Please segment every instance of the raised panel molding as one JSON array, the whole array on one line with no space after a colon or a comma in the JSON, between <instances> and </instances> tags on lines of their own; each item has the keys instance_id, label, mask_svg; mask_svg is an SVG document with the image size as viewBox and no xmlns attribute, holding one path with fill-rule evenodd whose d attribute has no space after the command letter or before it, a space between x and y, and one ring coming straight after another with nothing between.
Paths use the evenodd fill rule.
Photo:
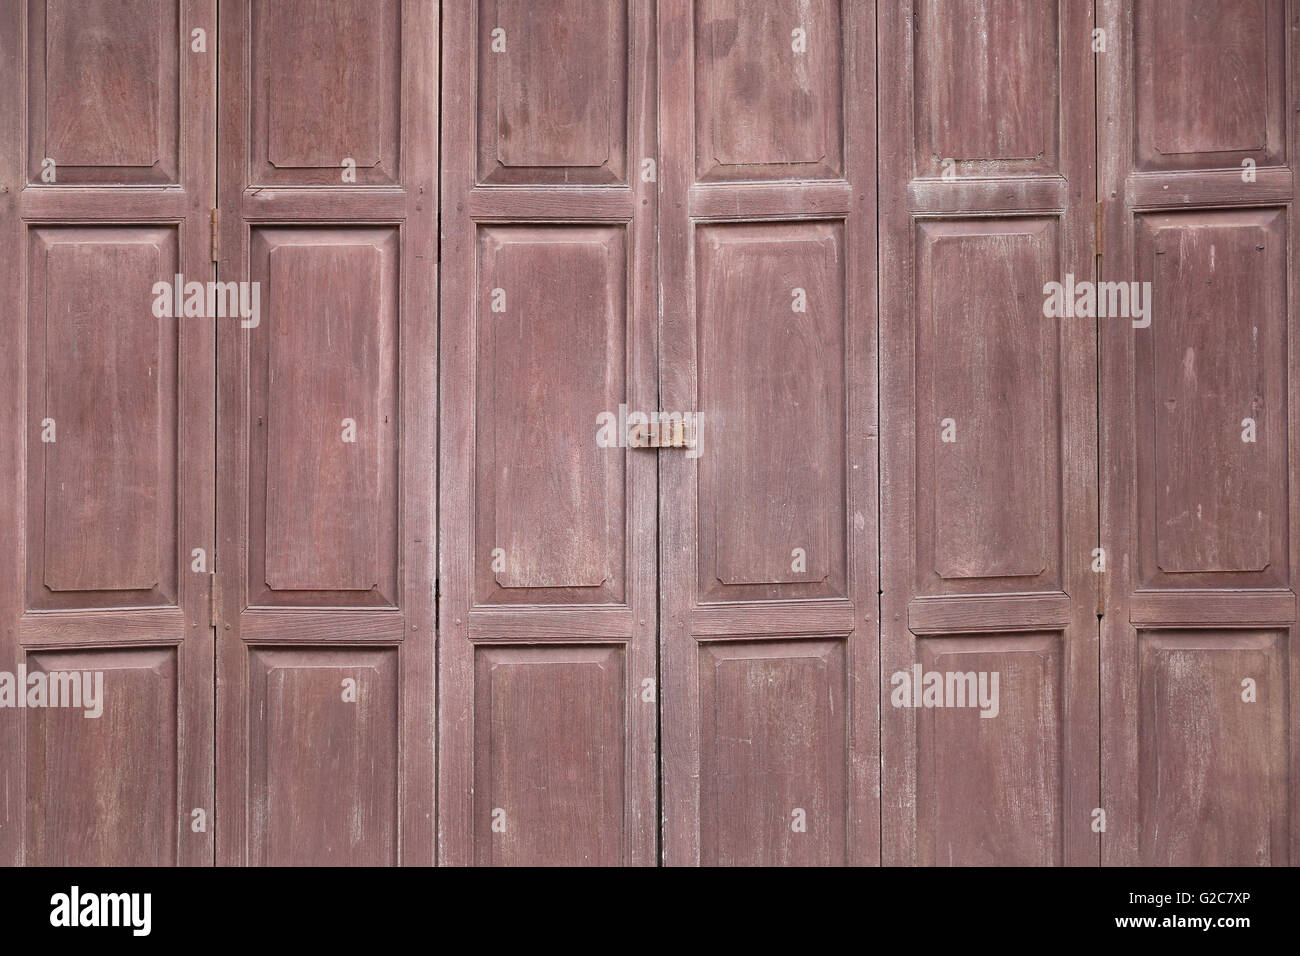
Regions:
<instances>
[{"instance_id":1,"label":"raised panel molding","mask_svg":"<svg viewBox=\"0 0 1300 956\"><path fill-rule=\"evenodd\" d=\"M843 98L841 92L842 26L839 0L767 0L759 5L736 0L697 0L695 7L695 74L696 177L702 181L842 178L844 171Z\"/></svg>"},{"instance_id":2,"label":"raised panel molding","mask_svg":"<svg viewBox=\"0 0 1300 956\"><path fill-rule=\"evenodd\" d=\"M28 183L44 186L45 160L53 160L56 185L109 184L144 185L179 183L180 72L177 59L183 42L179 22L180 0L28 0Z\"/></svg>"},{"instance_id":3,"label":"raised panel molding","mask_svg":"<svg viewBox=\"0 0 1300 956\"><path fill-rule=\"evenodd\" d=\"M478 0L478 178L483 183L536 184L626 184L628 180L628 4L619 0L554 0L543 5L530 0Z\"/></svg>"},{"instance_id":4,"label":"raised panel molding","mask_svg":"<svg viewBox=\"0 0 1300 956\"><path fill-rule=\"evenodd\" d=\"M921 593L1058 589L1062 519L1059 493L1062 448L1058 321L1042 317L1043 284L1058 273L1058 225L1049 219L1011 218L923 222L917 225L917 310L916 432L918 477L917 576Z\"/></svg>"},{"instance_id":5,"label":"raised panel molding","mask_svg":"<svg viewBox=\"0 0 1300 956\"><path fill-rule=\"evenodd\" d=\"M177 555L178 345L180 320L154 317L152 285L174 273L178 253L176 228L169 226L54 226L32 229L30 245L32 267L28 317L30 432L27 455L32 494L29 499L28 608L45 609L175 605L177 598ZM46 421L53 421L53 442L42 441Z\"/></svg>"},{"instance_id":6,"label":"raised panel molding","mask_svg":"<svg viewBox=\"0 0 1300 956\"><path fill-rule=\"evenodd\" d=\"M398 596L398 446L399 236L393 226L255 227L251 234L252 277L262 289L260 325L247 336L250 365L249 413L249 606L395 606Z\"/></svg>"},{"instance_id":7,"label":"raised panel molding","mask_svg":"<svg viewBox=\"0 0 1300 956\"><path fill-rule=\"evenodd\" d=\"M403 56L412 54L402 49L402 0L301 0L295 4L271 0L254 0L248 11L251 70L248 171L252 183L271 185L391 185L401 182L401 83ZM355 181L343 177L348 159L355 172Z\"/></svg>"},{"instance_id":8,"label":"raised panel molding","mask_svg":"<svg viewBox=\"0 0 1300 956\"><path fill-rule=\"evenodd\" d=\"M959 175L1060 172L1060 93L1062 64L1059 57L1060 3L1050 0L917 0L911 15L916 24L915 75L916 173L927 177L941 174L947 159Z\"/></svg>"},{"instance_id":9,"label":"raised panel molding","mask_svg":"<svg viewBox=\"0 0 1300 956\"><path fill-rule=\"evenodd\" d=\"M700 591L702 600L829 597L845 594L844 491L845 343L843 226L838 222L707 224L696 232L702 424L700 470Z\"/></svg>"},{"instance_id":10,"label":"raised panel molding","mask_svg":"<svg viewBox=\"0 0 1300 956\"><path fill-rule=\"evenodd\" d=\"M625 514L623 506L626 449L597 445L598 417L626 402L626 255L624 229L618 226L492 226L480 233L478 425L477 453L480 505L476 550L478 598L483 603L616 603L625 591Z\"/></svg>"}]
</instances>

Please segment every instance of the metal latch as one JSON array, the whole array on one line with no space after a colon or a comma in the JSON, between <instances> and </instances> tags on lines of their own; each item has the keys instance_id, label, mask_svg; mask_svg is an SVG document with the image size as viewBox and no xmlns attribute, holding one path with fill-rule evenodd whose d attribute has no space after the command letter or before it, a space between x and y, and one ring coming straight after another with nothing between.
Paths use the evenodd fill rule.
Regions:
<instances>
[{"instance_id":1,"label":"metal latch","mask_svg":"<svg viewBox=\"0 0 1300 956\"><path fill-rule=\"evenodd\" d=\"M628 424L628 443L631 448L676 448L693 449L697 447L698 439L698 430L694 415L669 415L665 413L653 413L649 422Z\"/></svg>"}]
</instances>

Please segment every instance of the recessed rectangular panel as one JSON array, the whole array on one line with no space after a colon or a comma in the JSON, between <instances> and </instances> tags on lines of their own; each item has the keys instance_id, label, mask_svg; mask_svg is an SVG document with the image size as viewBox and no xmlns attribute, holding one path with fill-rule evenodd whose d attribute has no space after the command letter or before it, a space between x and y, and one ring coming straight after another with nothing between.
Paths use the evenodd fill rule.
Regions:
<instances>
[{"instance_id":1,"label":"recessed rectangular panel","mask_svg":"<svg viewBox=\"0 0 1300 956\"><path fill-rule=\"evenodd\" d=\"M178 3L174 0L28 0L30 136L29 181L33 183L79 184L92 183L156 184L176 181L178 149L179 46Z\"/></svg>"},{"instance_id":2,"label":"recessed rectangular panel","mask_svg":"<svg viewBox=\"0 0 1300 956\"><path fill-rule=\"evenodd\" d=\"M397 863L398 691L397 649L254 648L249 655L249 808L251 861L260 866L371 866Z\"/></svg>"},{"instance_id":3,"label":"recessed rectangular panel","mask_svg":"<svg viewBox=\"0 0 1300 956\"><path fill-rule=\"evenodd\" d=\"M1279 209L1146 215L1138 219L1138 272L1151 280L1151 328L1135 331L1139 512L1141 580L1155 585L1197 587L1250 581L1284 586L1288 581L1286 547L1289 520L1286 465L1288 444L1286 283L1287 243L1285 213Z\"/></svg>"},{"instance_id":4,"label":"recessed rectangular panel","mask_svg":"<svg viewBox=\"0 0 1300 956\"><path fill-rule=\"evenodd\" d=\"M701 226L697 231L700 410L700 590L704 599L807 597L844 594L845 434L845 366L844 259L842 224L829 222Z\"/></svg>"},{"instance_id":5,"label":"recessed rectangular panel","mask_svg":"<svg viewBox=\"0 0 1300 956\"><path fill-rule=\"evenodd\" d=\"M1058 634L1022 634L1003 636L967 636L917 639L919 671L892 673L885 691L891 706L917 705L917 829L919 861L922 865L1059 865L1063 855L1062 784L1062 637ZM903 697L905 684L911 687L910 697Z\"/></svg>"},{"instance_id":6,"label":"recessed rectangular panel","mask_svg":"<svg viewBox=\"0 0 1300 956\"><path fill-rule=\"evenodd\" d=\"M1283 43L1285 35L1283 3L1273 0L1212 0L1190 3L1179 0L1159 0L1136 5L1137 133L1138 162L1142 168L1210 168L1239 167L1243 157L1260 164L1274 164L1285 156L1283 104L1285 76Z\"/></svg>"},{"instance_id":7,"label":"recessed rectangular panel","mask_svg":"<svg viewBox=\"0 0 1300 956\"><path fill-rule=\"evenodd\" d=\"M625 710L627 706L622 646L480 646L475 650L474 712L475 744L474 825L479 864L538 866L615 865L624 861Z\"/></svg>"},{"instance_id":8,"label":"recessed rectangular panel","mask_svg":"<svg viewBox=\"0 0 1300 956\"><path fill-rule=\"evenodd\" d=\"M990 162L1016 171L1055 171L1058 163L1058 105L1060 81L1058 51L1058 3L1047 0L918 0L915 6L916 39L915 58L917 172L939 174L944 160L971 164L969 172L988 171Z\"/></svg>"},{"instance_id":9,"label":"recessed rectangular panel","mask_svg":"<svg viewBox=\"0 0 1300 956\"><path fill-rule=\"evenodd\" d=\"M396 397L398 330L398 234L393 227L256 228L252 243L253 281L260 283L258 325L247 332L251 362L250 405L249 604L393 604L396 596L398 411Z\"/></svg>"},{"instance_id":10,"label":"recessed rectangular panel","mask_svg":"<svg viewBox=\"0 0 1300 956\"><path fill-rule=\"evenodd\" d=\"M1211 866L1286 865L1289 861L1288 839L1289 747L1289 656L1285 631L1242 630L1238 631L1152 631L1139 634L1139 728L1140 858L1142 865Z\"/></svg>"},{"instance_id":11,"label":"recessed rectangular panel","mask_svg":"<svg viewBox=\"0 0 1300 956\"><path fill-rule=\"evenodd\" d=\"M706 643L700 646L700 764L701 864L726 866L833 865L845 862L847 753L845 641L829 640Z\"/></svg>"},{"instance_id":12,"label":"recessed rectangular panel","mask_svg":"<svg viewBox=\"0 0 1300 956\"><path fill-rule=\"evenodd\" d=\"M1057 492L1060 470L1059 321L1043 317L1043 286L1058 275L1055 224L1038 218L998 221L923 223L917 233L917 422L918 516L917 543L919 587L943 591L1006 590L1009 584L994 579L1034 579L1034 589L1046 589L1059 570L1060 500ZM1022 590L1030 582L1019 580L1013 589Z\"/></svg>"},{"instance_id":13,"label":"recessed rectangular panel","mask_svg":"<svg viewBox=\"0 0 1300 956\"><path fill-rule=\"evenodd\" d=\"M841 83L840 3L836 0L770 0L759 5L735 0L699 0L695 5L695 40L696 174L702 180L835 178L843 174L843 94Z\"/></svg>"},{"instance_id":14,"label":"recessed rectangular panel","mask_svg":"<svg viewBox=\"0 0 1300 956\"><path fill-rule=\"evenodd\" d=\"M480 235L477 412L478 519L476 553L479 600L607 603L622 594L624 558L624 448L599 444L603 413L616 417L625 401L626 297L625 237L621 227L522 226L485 228Z\"/></svg>"},{"instance_id":15,"label":"recessed rectangular panel","mask_svg":"<svg viewBox=\"0 0 1300 956\"><path fill-rule=\"evenodd\" d=\"M57 683L59 700L77 702L72 683L80 683L80 706L48 707L55 697L46 696L46 706L25 711L27 724L28 864L44 866L153 866L175 864L177 832L190 830L178 818L177 743L178 722L177 649L169 646L144 649L123 648L38 651L26 657L30 693L31 672L45 672L49 695ZM88 718L86 688L98 699L99 716ZM17 719L17 713L9 710L4 719Z\"/></svg>"},{"instance_id":16,"label":"recessed rectangular panel","mask_svg":"<svg viewBox=\"0 0 1300 956\"><path fill-rule=\"evenodd\" d=\"M479 0L479 175L483 182L532 183L619 183L627 181L626 147L628 132L628 12L626 3L615 0L556 0L542 5L531 0Z\"/></svg>"},{"instance_id":17,"label":"recessed rectangular panel","mask_svg":"<svg viewBox=\"0 0 1300 956\"><path fill-rule=\"evenodd\" d=\"M36 229L31 233L31 283L29 291L29 497L30 532L28 598L33 608L174 604L176 591L177 319L155 317L153 283L171 278L176 261L176 233L173 227L108 226Z\"/></svg>"},{"instance_id":18,"label":"recessed rectangular panel","mask_svg":"<svg viewBox=\"0 0 1300 956\"><path fill-rule=\"evenodd\" d=\"M254 0L251 11L250 181L257 184L378 185L398 182L401 56L399 0L302 0L294 3Z\"/></svg>"}]
</instances>

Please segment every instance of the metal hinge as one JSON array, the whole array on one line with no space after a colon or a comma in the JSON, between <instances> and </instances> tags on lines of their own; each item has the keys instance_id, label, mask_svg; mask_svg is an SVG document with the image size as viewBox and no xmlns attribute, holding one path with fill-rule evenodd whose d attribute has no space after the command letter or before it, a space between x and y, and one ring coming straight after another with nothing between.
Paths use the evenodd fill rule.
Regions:
<instances>
[{"instance_id":1,"label":"metal hinge","mask_svg":"<svg viewBox=\"0 0 1300 956\"><path fill-rule=\"evenodd\" d=\"M210 214L210 249L211 261L215 262L219 262L219 209L213 208Z\"/></svg>"},{"instance_id":2,"label":"metal hinge","mask_svg":"<svg viewBox=\"0 0 1300 956\"><path fill-rule=\"evenodd\" d=\"M652 413L650 422L630 425L628 429L628 443L631 448L678 448L693 449L697 447L698 431L694 413L686 415L669 415L665 413Z\"/></svg>"},{"instance_id":3,"label":"metal hinge","mask_svg":"<svg viewBox=\"0 0 1300 956\"><path fill-rule=\"evenodd\" d=\"M209 605L209 626L215 630L219 629L219 615L220 603L218 593L218 585L216 571L211 571L209 577L209 594L210 598Z\"/></svg>"},{"instance_id":4,"label":"metal hinge","mask_svg":"<svg viewBox=\"0 0 1300 956\"><path fill-rule=\"evenodd\" d=\"M1096 204L1095 211L1095 253L1097 258L1101 259L1103 255L1104 217L1104 201L1100 201Z\"/></svg>"}]
</instances>

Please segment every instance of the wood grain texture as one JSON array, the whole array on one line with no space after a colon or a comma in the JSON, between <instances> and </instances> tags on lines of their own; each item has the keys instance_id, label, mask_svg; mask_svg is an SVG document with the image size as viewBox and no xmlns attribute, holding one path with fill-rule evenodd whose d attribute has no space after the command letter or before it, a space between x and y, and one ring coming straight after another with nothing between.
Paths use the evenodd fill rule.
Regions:
<instances>
[{"instance_id":1,"label":"wood grain texture","mask_svg":"<svg viewBox=\"0 0 1300 956\"><path fill-rule=\"evenodd\" d=\"M1089 816L1097 805L1097 577L1090 568L1096 541L1096 333L1093 321L1043 318L1044 283L1093 277L1094 144L1093 59L1085 42L1093 24L1089 0L1026 4L935 1L878 4L881 75L880 110L881 195L882 840L886 864L1096 864L1100 847ZM969 710L937 711L892 705L890 678L927 659L937 668L1001 672L1008 709L989 719ZM945 419L956 427L945 443Z\"/></svg>"},{"instance_id":2,"label":"wood grain texture","mask_svg":"<svg viewBox=\"0 0 1300 956\"><path fill-rule=\"evenodd\" d=\"M858 4L768 4L760 13L733 3L659 3L662 297L660 407L704 415L702 457L660 453L660 551L662 572L663 856L664 863L864 864L878 861L876 496L874 19ZM794 53L792 29L804 29L808 53ZM795 311L797 287L807 311Z\"/></svg>"},{"instance_id":3,"label":"wood grain texture","mask_svg":"<svg viewBox=\"0 0 1300 956\"><path fill-rule=\"evenodd\" d=\"M1300 753L1293 744L1297 734L1294 571L1300 552L1294 488L1299 472L1294 297L1297 281L1293 164L1300 142L1293 116L1300 94L1296 72L1283 67L1300 42L1300 6L1291 0L1230 3L1129 5L1109 0L1098 4L1098 20L1119 53L1100 59L1100 181L1106 201L1103 279L1152 282L1155 305L1150 329L1101 321L1101 530L1110 568L1102 630L1102 795L1110 823L1101 843L1105 864L1288 864L1300 859ZM1256 442L1242 442L1245 418L1256 420ZM1257 681L1255 704L1242 700L1246 677ZM1254 182L1242 178L1246 159L1258 164Z\"/></svg>"},{"instance_id":4,"label":"wood grain texture","mask_svg":"<svg viewBox=\"0 0 1300 956\"><path fill-rule=\"evenodd\" d=\"M439 652L439 862L457 865L496 863L653 865L657 851L655 461L653 452L596 446L597 413L656 409L656 183L641 176L642 160L656 158L655 47L653 5L579 2L544 4L486 0L448 6L443 36L442 259L451 281L442 284ZM492 52L492 30L504 29L505 52Z\"/></svg>"},{"instance_id":5,"label":"wood grain texture","mask_svg":"<svg viewBox=\"0 0 1300 956\"><path fill-rule=\"evenodd\" d=\"M219 564L218 695L221 778L219 862L226 864L433 864L434 844L436 448L438 7L417 0L290 6L221 0L221 141L221 279L261 282L261 323L252 329L226 321L219 330ZM356 670L369 694L345 704L339 683ZM356 159L356 182L342 179L343 158ZM344 417L356 422L356 443L343 443ZM322 787L328 766L339 775Z\"/></svg>"},{"instance_id":6,"label":"wood grain texture","mask_svg":"<svg viewBox=\"0 0 1300 956\"><path fill-rule=\"evenodd\" d=\"M214 0L142 0L82 4L12 0L0 6L0 72L13 79L0 95L6 133L0 153L0 269L7 295L2 324L10 346L0 361L0 538L9 544L0 556L0 670L82 668L105 672L104 716L92 720L62 708L4 721L0 737L0 859L9 864L212 864L215 828L191 829L192 810L214 813L213 647L207 612L208 574L191 572L192 551L214 555L215 339L211 323L154 317L152 285L179 272L196 282L211 278L206 220L215 200L215 56L190 55L187 25L204 26L215 40ZM56 418L56 442L41 442L43 418ZM45 157L56 160L56 183L40 179Z\"/></svg>"}]
</instances>

